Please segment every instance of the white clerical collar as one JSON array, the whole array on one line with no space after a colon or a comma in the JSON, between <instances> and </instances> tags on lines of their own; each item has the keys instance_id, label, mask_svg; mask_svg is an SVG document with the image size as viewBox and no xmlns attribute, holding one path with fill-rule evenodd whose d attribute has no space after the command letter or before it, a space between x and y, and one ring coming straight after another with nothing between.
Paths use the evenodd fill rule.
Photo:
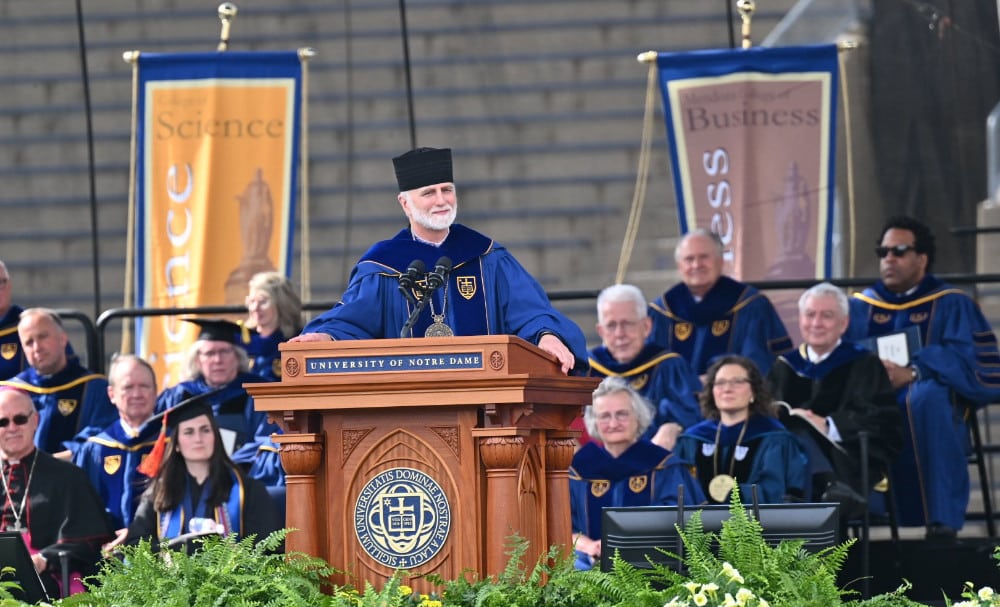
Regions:
<instances>
[{"instance_id":1,"label":"white clerical collar","mask_svg":"<svg viewBox=\"0 0 1000 607\"><path fill-rule=\"evenodd\" d=\"M415 233L411 230L411 234L414 240L422 243L430 245L436 247L440 247L447 238L449 233L446 233L444 238L439 242L433 242L422 238Z\"/></svg>"},{"instance_id":2,"label":"white clerical collar","mask_svg":"<svg viewBox=\"0 0 1000 607\"><path fill-rule=\"evenodd\" d=\"M829 357L843 341L839 338L833 348L827 352L821 355L817 354L813 348L807 345L806 350L807 357L810 362L817 364Z\"/></svg>"}]
</instances>

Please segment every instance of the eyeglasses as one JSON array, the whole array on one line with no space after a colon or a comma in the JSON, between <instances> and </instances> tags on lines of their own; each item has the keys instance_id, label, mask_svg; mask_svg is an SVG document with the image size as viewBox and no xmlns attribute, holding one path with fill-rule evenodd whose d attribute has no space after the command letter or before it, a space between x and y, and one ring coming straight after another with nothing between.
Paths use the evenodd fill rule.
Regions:
<instances>
[{"instance_id":1,"label":"eyeglasses","mask_svg":"<svg viewBox=\"0 0 1000 607\"><path fill-rule=\"evenodd\" d=\"M749 378L733 378L731 379L720 379L713 381L713 387L723 388L730 387L736 388L743 385L751 383Z\"/></svg>"},{"instance_id":2,"label":"eyeglasses","mask_svg":"<svg viewBox=\"0 0 1000 607\"><path fill-rule=\"evenodd\" d=\"M0 428L5 428L9 426L12 421L17 426L22 426L26 424L29 420L33 412L26 414L19 414L15 415L11 418L0 418Z\"/></svg>"},{"instance_id":3,"label":"eyeglasses","mask_svg":"<svg viewBox=\"0 0 1000 607\"><path fill-rule=\"evenodd\" d=\"M633 412L623 410L612 413L603 413L597 416L597 422L600 424L606 424L612 421L612 419L619 422L625 422L632 418Z\"/></svg>"},{"instance_id":4,"label":"eyeglasses","mask_svg":"<svg viewBox=\"0 0 1000 607\"><path fill-rule=\"evenodd\" d=\"M247 297L245 304L248 309L256 307L258 309L265 309L271 306L272 300L268 297L257 297L253 298Z\"/></svg>"},{"instance_id":5,"label":"eyeglasses","mask_svg":"<svg viewBox=\"0 0 1000 607\"><path fill-rule=\"evenodd\" d=\"M878 258L880 259L884 258L891 253L894 257L899 258L905 256L908 251L912 250L916 251L916 247L914 245L902 244L891 247L879 246L875 247L875 252Z\"/></svg>"},{"instance_id":6,"label":"eyeglasses","mask_svg":"<svg viewBox=\"0 0 1000 607\"><path fill-rule=\"evenodd\" d=\"M623 331L630 332L636 329L639 325L638 321L612 321L601 325L607 330L612 333L617 331L620 327Z\"/></svg>"},{"instance_id":7,"label":"eyeglasses","mask_svg":"<svg viewBox=\"0 0 1000 607\"><path fill-rule=\"evenodd\" d=\"M222 358L234 353L234 348L224 348L220 349L205 351L201 351L197 354L203 358L208 359L217 357Z\"/></svg>"}]
</instances>

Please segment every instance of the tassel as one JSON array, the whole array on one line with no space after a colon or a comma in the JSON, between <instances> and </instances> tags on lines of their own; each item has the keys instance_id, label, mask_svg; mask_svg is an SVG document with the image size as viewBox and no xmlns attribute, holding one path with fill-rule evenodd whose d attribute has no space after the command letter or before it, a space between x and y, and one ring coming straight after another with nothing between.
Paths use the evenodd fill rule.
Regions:
<instances>
[{"instance_id":1,"label":"tassel","mask_svg":"<svg viewBox=\"0 0 1000 607\"><path fill-rule=\"evenodd\" d=\"M167 438L167 416L165 412L163 418L161 430L151 452L147 455L136 469L139 472L151 478L155 477L159 470L165 453Z\"/></svg>"}]
</instances>

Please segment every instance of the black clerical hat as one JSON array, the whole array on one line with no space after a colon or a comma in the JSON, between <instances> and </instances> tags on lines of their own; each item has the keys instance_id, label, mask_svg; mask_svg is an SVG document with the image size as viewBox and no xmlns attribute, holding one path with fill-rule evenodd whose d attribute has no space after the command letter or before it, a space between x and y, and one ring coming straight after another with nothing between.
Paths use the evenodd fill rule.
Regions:
<instances>
[{"instance_id":1,"label":"black clerical hat","mask_svg":"<svg viewBox=\"0 0 1000 607\"><path fill-rule=\"evenodd\" d=\"M185 321L198 325L199 331L198 340L203 340L224 341L238 345L242 345L244 341L242 336L244 328L238 324L227 320L219 319L189 318L184 318Z\"/></svg>"},{"instance_id":2,"label":"black clerical hat","mask_svg":"<svg viewBox=\"0 0 1000 607\"><path fill-rule=\"evenodd\" d=\"M415 149L393 158L393 163L398 185L400 191L407 191L439 183L454 182L453 174L451 148L438 149L424 147Z\"/></svg>"},{"instance_id":3,"label":"black clerical hat","mask_svg":"<svg viewBox=\"0 0 1000 607\"><path fill-rule=\"evenodd\" d=\"M222 389L211 391L193 396L164 411L153 416L146 423L147 425L159 423L161 427L160 433L152 450L142 461L136 470L150 477L155 477L162 463L165 452L168 428L174 431L180 423L206 414L212 420L214 415L209 399Z\"/></svg>"}]
</instances>

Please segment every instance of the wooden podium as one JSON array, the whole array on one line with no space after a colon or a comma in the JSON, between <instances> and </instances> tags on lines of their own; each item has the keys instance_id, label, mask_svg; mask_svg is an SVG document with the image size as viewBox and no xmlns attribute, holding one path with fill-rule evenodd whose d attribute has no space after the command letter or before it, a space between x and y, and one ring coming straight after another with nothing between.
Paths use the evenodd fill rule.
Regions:
<instances>
[{"instance_id":1,"label":"wooden podium","mask_svg":"<svg viewBox=\"0 0 1000 607\"><path fill-rule=\"evenodd\" d=\"M245 384L259 411L266 411L286 432L276 436L287 478L287 526L300 530L289 535L286 548L319 556L347 574L333 581L362 587L366 581L378 588L399 568L414 574L434 573L451 580L467 570L496 575L507 565L506 538L516 533L531 543L525 562L530 567L553 544L569 545L571 532L568 475L576 433L567 427L589 402L598 379L564 376L555 358L516 336L493 336L373 340L282 344L282 382ZM422 591L430 585L412 578L407 583Z\"/></svg>"}]
</instances>

